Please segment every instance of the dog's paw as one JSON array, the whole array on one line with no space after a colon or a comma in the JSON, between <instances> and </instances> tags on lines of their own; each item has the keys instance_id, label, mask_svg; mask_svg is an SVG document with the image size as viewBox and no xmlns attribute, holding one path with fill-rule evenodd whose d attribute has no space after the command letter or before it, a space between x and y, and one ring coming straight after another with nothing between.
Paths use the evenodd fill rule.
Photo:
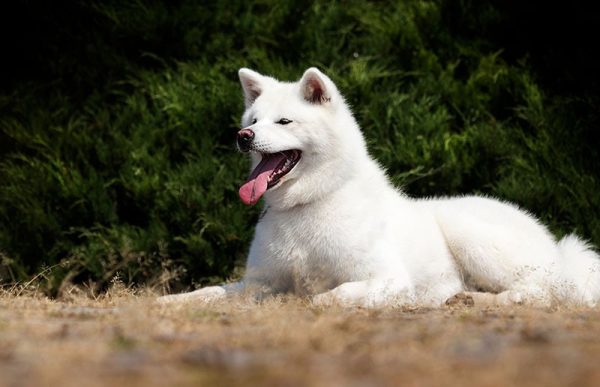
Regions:
<instances>
[{"instance_id":1,"label":"dog's paw","mask_svg":"<svg viewBox=\"0 0 600 387\"><path fill-rule=\"evenodd\" d=\"M498 294L498 304L507 306L514 305L521 305L525 303L525 299L521 292L517 291L509 290Z\"/></svg>"},{"instance_id":2,"label":"dog's paw","mask_svg":"<svg viewBox=\"0 0 600 387\"><path fill-rule=\"evenodd\" d=\"M344 307L366 306L367 302L366 293L367 288L365 282L346 282L331 290L314 296L312 300L313 305L323 307L337 305Z\"/></svg>"},{"instance_id":3,"label":"dog's paw","mask_svg":"<svg viewBox=\"0 0 600 387\"><path fill-rule=\"evenodd\" d=\"M358 307L369 308L394 307L414 303L414 294L400 283L393 280L385 279L374 279L376 280L350 282L346 282L331 290L314 296L312 300L313 305L320 306L327 306L338 305L344 307Z\"/></svg>"},{"instance_id":4,"label":"dog's paw","mask_svg":"<svg viewBox=\"0 0 600 387\"><path fill-rule=\"evenodd\" d=\"M179 294L170 295L166 295L158 298L157 301L160 304L186 303L195 302L206 303L218 300L223 298L226 296L226 292L225 288L218 286L211 286L196 290L191 292Z\"/></svg>"},{"instance_id":5,"label":"dog's paw","mask_svg":"<svg viewBox=\"0 0 600 387\"><path fill-rule=\"evenodd\" d=\"M315 306L322 307L326 307L334 305L336 303L336 299L334 295L329 292L325 292L327 293L322 293L314 296L312 299L312 305Z\"/></svg>"}]
</instances>

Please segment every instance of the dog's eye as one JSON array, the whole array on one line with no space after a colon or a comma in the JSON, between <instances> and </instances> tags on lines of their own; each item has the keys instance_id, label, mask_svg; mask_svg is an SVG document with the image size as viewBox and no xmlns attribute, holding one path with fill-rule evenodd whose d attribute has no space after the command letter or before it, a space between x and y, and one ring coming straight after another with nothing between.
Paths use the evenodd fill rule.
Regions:
<instances>
[{"instance_id":1,"label":"dog's eye","mask_svg":"<svg viewBox=\"0 0 600 387\"><path fill-rule=\"evenodd\" d=\"M256 124L257 120L255 117L252 121L252 125L255 124Z\"/></svg>"},{"instance_id":2,"label":"dog's eye","mask_svg":"<svg viewBox=\"0 0 600 387\"><path fill-rule=\"evenodd\" d=\"M286 125L292 122L291 120L285 118L281 118L280 120L275 123L282 125Z\"/></svg>"}]
</instances>

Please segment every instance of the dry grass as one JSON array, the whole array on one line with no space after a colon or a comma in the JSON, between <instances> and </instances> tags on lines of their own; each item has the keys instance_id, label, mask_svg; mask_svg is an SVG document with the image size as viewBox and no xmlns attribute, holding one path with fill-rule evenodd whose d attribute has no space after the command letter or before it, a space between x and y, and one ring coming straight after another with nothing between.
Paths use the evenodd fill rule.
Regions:
<instances>
[{"instance_id":1,"label":"dry grass","mask_svg":"<svg viewBox=\"0 0 600 387\"><path fill-rule=\"evenodd\" d=\"M14 291L0 294L0 386L85 386L244 385L308 385L325 386L348 385L471 385L488 386L521 385L533 386L600 385L600 309L536 310L525 308L480 308L476 306L459 306L436 309L370 310L318 309L296 298L272 300L259 304L240 299L217 305L162 306L153 304L151 296L135 294L124 290L114 290L96 300L76 295L64 296L62 300L51 300L35 295L16 295Z\"/></svg>"}]
</instances>

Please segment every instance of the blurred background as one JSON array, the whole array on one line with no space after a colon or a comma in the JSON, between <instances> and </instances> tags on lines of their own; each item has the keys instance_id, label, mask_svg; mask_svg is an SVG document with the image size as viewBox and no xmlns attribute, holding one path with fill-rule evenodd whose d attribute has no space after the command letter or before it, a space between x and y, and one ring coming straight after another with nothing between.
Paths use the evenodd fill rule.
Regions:
<instances>
[{"instance_id":1,"label":"blurred background","mask_svg":"<svg viewBox=\"0 0 600 387\"><path fill-rule=\"evenodd\" d=\"M165 292L188 289L237 276L242 268L260 208L243 206L236 193L247 174L247 158L235 151L234 138L244 105L236 73L239 67L248 67L283 80L297 80L305 69L315 65L331 77L352 106L373 154L387 170L392 180L411 196L424 196L478 193L513 201L541 218L557 236L574 231L600 246L600 171L598 130L600 117L598 40L600 17L592 3L496 0L359 1L64 1L20 0L0 5L0 285L31 283L54 297L71 284L80 284L100 292L116 279L129 286L151 286Z\"/></svg>"}]
</instances>

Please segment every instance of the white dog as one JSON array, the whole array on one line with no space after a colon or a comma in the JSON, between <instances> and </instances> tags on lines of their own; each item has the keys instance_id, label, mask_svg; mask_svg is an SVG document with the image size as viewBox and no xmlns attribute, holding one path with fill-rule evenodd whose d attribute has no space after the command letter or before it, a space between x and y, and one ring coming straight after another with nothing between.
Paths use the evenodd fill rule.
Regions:
<instances>
[{"instance_id":1,"label":"white dog","mask_svg":"<svg viewBox=\"0 0 600 387\"><path fill-rule=\"evenodd\" d=\"M239 71L246 107L237 141L241 151L251 153L252 169L249 178L239 191L242 202L253 206L264 196L265 207L250 248L245 277L240 282L204 288L190 293L161 297L162 302L217 299L242 290L264 293L292 293L312 296L315 304L335 303L371 307L390 305L439 305L458 293L472 291L495 293L500 303L526 303L545 305L555 302L594 305L600 300L600 257L584 242L572 234L559 242L532 216L514 205L489 198L474 196L418 200L407 197L390 183L382 169L368 153L363 136L349 108L333 82L316 68L309 68L297 83L285 83L244 68Z\"/></svg>"}]
</instances>

